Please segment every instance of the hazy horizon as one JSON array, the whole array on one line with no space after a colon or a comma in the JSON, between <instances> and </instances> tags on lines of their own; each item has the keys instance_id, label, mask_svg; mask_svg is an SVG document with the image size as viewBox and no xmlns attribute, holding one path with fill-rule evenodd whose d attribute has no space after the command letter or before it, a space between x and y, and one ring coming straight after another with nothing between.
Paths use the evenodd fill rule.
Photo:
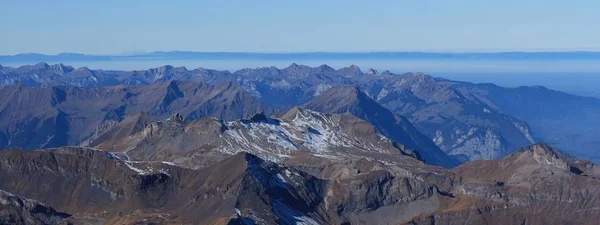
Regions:
<instances>
[{"instance_id":1,"label":"hazy horizon","mask_svg":"<svg viewBox=\"0 0 600 225\"><path fill-rule=\"evenodd\" d=\"M62 52L80 52L90 54L117 54L139 52L182 50L216 52L317 52L440 51L506 51L536 49L588 50L599 49L600 29L592 29L598 26L594 21L600 21L600 16L597 12L600 2L591 1L584 4L566 4L562 1L549 0L485 2L470 0L446 1L376 1L365 4L361 1L305 1L299 2L277 1L232 1L222 2L200 1L116 1L82 2L73 0L43 1L38 0L33 2L11 1L5 2L0 9L0 20L11 22L3 24L3 30L11 35L0 35L0 56L31 52L54 54Z\"/></svg>"},{"instance_id":2,"label":"hazy horizon","mask_svg":"<svg viewBox=\"0 0 600 225\"><path fill-rule=\"evenodd\" d=\"M198 51L181 49L163 50L139 51L110 52L106 53L92 53L84 52L60 51L51 53L38 51L22 52L17 52L9 54L4 54L0 51L0 56L11 56L33 54L37 54L49 56L55 56L63 54L78 54L90 56L118 56L139 55L157 53L193 52L194 53L234 53L257 54L300 54L321 53L344 54L386 53L423 53L458 54L487 54L510 53L600 53L600 47L598 48L563 49L559 48L521 49L436 49L429 50L425 49L402 50L374 51L365 50L361 51L354 51L350 50L344 51L318 51L320 50L312 51L234 51Z\"/></svg>"}]
</instances>

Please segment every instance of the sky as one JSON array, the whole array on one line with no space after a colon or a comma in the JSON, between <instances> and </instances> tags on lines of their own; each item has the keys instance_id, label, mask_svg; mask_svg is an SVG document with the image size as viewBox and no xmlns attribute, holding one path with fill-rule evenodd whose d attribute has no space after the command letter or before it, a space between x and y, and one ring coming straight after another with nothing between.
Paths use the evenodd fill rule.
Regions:
<instances>
[{"instance_id":1,"label":"sky","mask_svg":"<svg viewBox=\"0 0 600 225\"><path fill-rule=\"evenodd\" d=\"M567 1L562 0L494 1L466 0L375 1L335 0L322 1L306 0L299 1L285 0L163 1L105 0L101 1L59 0L0 0L0 55L36 52L36 53L53 54L68 52L91 54L116 54L172 50L219 52L316 52L431 51L545 51L600 50L600 0Z\"/></svg>"}]
</instances>

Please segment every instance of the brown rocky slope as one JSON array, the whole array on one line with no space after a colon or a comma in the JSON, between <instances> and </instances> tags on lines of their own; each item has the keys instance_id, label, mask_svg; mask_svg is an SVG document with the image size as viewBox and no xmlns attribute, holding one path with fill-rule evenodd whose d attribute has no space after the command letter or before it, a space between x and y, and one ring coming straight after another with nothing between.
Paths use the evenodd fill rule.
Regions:
<instances>
[{"instance_id":1,"label":"brown rocky slope","mask_svg":"<svg viewBox=\"0 0 600 225\"><path fill-rule=\"evenodd\" d=\"M600 197L599 166L580 160L542 143L521 150L500 160L470 162L453 169L426 165L404 151L402 147L377 134L373 126L348 114L332 115L296 108L272 119L260 114L246 120L224 121L213 119L186 121L179 116L148 125L133 135L99 145L107 151L90 148L70 147L29 152L16 150L0 152L0 176L7 181L0 184L0 189L46 203L59 211L74 215L64 220L71 223L132 224L151 221L158 224L454 224L594 224L600 217ZM195 155L198 165L186 160ZM123 145L132 148L125 151Z\"/></svg>"}]
</instances>

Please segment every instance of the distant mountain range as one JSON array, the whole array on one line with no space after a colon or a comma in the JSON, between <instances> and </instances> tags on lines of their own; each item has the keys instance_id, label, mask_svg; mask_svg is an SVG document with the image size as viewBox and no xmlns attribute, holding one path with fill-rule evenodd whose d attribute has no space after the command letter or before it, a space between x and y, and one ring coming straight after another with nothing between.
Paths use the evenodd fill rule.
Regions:
<instances>
[{"instance_id":1,"label":"distant mountain range","mask_svg":"<svg viewBox=\"0 0 600 225\"><path fill-rule=\"evenodd\" d=\"M165 66L148 70L122 71L93 70L83 67L75 68L61 64L51 65L40 63L34 65L0 68L0 85L7 86L18 84L30 87L41 87L59 90L73 86L85 89L69 88L80 92L101 91L120 89L125 93L132 90L151 93L148 98L138 98L136 94L118 99L138 99L142 101L162 101L164 106L157 105L152 108L137 107L132 113L147 111L164 119L180 111L187 120L212 115L224 119L237 119L250 116L260 111L270 114L275 111L305 104L324 93L331 88L352 85L368 97L354 98L368 103L370 111L376 106L405 118L421 133L428 137L443 151L461 161L477 159L496 159L506 155L518 148L529 145L536 141L546 141L579 156L598 161L597 139L593 134L599 132L600 99L573 95L538 87L505 88L490 84L475 84L436 78L420 73L395 74L388 71L379 72L373 69L363 72L358 66L350 66L336 70L326 65L315 67L293 64L285 68L267 67L252 69L243 69L233 72L200 68L188 70L184 67ZM187 98L198 94L197 89L210 88L202 83L216 85L215 91L233 89L230 94L217 94L222 100L212 99L210 103L204 103L200 100ZM328 113L354 112L359 117L374 123L372 115L363 114L369 110L354 110L350 103L346 106L339 102L340 106L310 106ZM15 142L6 137L1 137L0 142L7 146L35 149L44 145L6 144ZM20 133L10 132L17 124L13 118L11 129L4 131L5 135L15 136ZM92 135L93 126L86 129L77 140L81 141L84 136ZM241 109L234 114L227 107L253 107L253 110ZM61 104L49 98L45 104L37 103L35 106ZM342 96L329 95L331 99L314 100L322 103ZM11 98L4 98L4 105L15 104ZM130 111L132 102L119 102ZM184 81L198 82L200 86L184 84ZM123 120L127 114L120 114L114 122ZM388 131L380 130L385 136L394 135ZM234 101L227 95L240 97ZM44 144L46 139L41 138L38 144ZM13 90L30 90L23 87ZM195 106L189 101L199 101ZM1 113L8 114L11 110L5 110ZM20 118L24 114L15 112ZM36 98L28 97L32 102ZM379 130L384 128L376 124ZM71 130L78 126L71 125ZM157 90L166 91L159 94ZM21 104L28 102L21 100Z\"/></svg>"},{"instance_id":2,"label":"distant mountain range","mask_svg":"<svg viewBox=\"0 0 600 225\"><path fill-rule=\"evenodd\" d=\"M541 52L315 52L293 53L265 53L243 52L204 52L182 51L158 51L149 53L102 55L92 55L76 53L63 53L54 55L50 55L35 53L30 53L11 55L0 55L0 63L13 62L65 61L101 61L124 60L169 60L202 59L269 59L273 60L288 59L296 60L307 59L419 59L452 59L475 60L558 60L591 59L600 59L600 52L587 51Z\"/></svg>"}]
</instances>

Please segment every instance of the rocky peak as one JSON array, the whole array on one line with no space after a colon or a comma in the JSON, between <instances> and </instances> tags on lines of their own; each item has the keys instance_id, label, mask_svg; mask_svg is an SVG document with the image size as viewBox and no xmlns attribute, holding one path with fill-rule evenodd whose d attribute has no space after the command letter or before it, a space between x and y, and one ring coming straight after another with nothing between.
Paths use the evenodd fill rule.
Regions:
<instances>
[{"instance_id":1,"label":"rocky peak","mask_svg":"<svg viewBox=\"0 0 600 225\"><path fill-rule=\"evenodd\" d=\"M286 69L296 69L300 68L300 65L296 64L297 63L292 63L291 65L285 68Z\"/></svg>"},{"instance_id":2,"label":"rocky peak","mask_svg":"<svg viewBox=\"0 0 600 225\"><path fill-rule=\"evenodd\" d=\"M54 73L63 75L62 74L73 72L74 68L70 66L66 66L62 64L54 64L56 65L51 65L48 69Z\"/></svg>"},{"instance_id":3,"label":"rocky peak","mask_svg":"<svg viewBox=\"0 0 600 225\"><path fill-rule=\"evenodd\" d=\"M281 74L281 70L274 66L269 66L271 67L262 67L253 69L251 68L246 68L235 71L233 74L243 77L246 77L255 79L259 79L266 76L268 77L271 76L276 76L280 74ZM292 64L292 65L288 67L283 69L284 70L288 68L294 67L294 68L298 66L296 64Z\"/></svg>"},{"instance_id":4,"label":"rocky peak","mask_svg":"<svg viewBox=\"0 0 600 225\"><path fill-rule=\"evenodd\" d=\"M569 163L573 161L574 157L561 152L561 151L547 144L542 142L543 143L538 143L528 147L521 149L513 154L527 159L531 159L538 164L547 165L555 167L562 169L569 170Z\"/></svg>"},{"instance_id":5,"label":"rocky peak","mask_svg":"<svg viewBox=\"0 0 600 225\"><path fill-rule=\"evenodd\" d=\"M369 110L377 110L382 109L386 111L382 106L380 106L356 85L346 85L338 87L331 88L326 91L305 104L304 107L315 110L330 113L338 113L358 110L362 111Z\"/></svg>"},{"instance_id":6,"label":"rocky peak","mask_svg":"<svg viewBox=\"0 0 600 225\"><path fill-rule=\"evenodd\" d=\"M412 80L420 83L435 82L434 78L432 76L424 74L425 73L419 72L414 72L416 73L411 72L409 73L404 74Z\"/></svg>"},{"instance_id":7,"label":"rocky peak","mask_svg":"<svg viewBox=\"0 0 600 225\"><path fill-rule=\"evenodd\" d=\"M592 162L586 160L582 160L565 153L558 149L542 142L527 147L521 148L506 158L502 159L504 162L508 162L512 164L527 165L529 166L536 165L540 168L556 168L570 172L577 175L596 177L600 176L600 167ZM522 168L521 166L516 168Z\"/></svg>"},{"instance_id":8,"label":"rocky peak","mask_svg":"<svg viewBox=\"0 0 600 225\"><path fill-rule=\"evenodd\" d=\"M80 67L75 70L79 71L91 72L91 70L87 67L83 66L85 67Z\"/></svg>"},{"instance_id":9,"label":"rocky peak","mask_svg":"<svg viewBox=\"0 0 600 225\"><path fill-rule=\"evenodd\" d=\"M363 75L363 73L359 67L355 65L350 65L352 66L342 68L336 71L339 73L347 77L354 77Z\"/></svg>"},{"instance_id":10,"label":"rocky peak","mask_svg":"<svg viewBox=\"0 0 600 225\"><path fill-rule=\"evenodd\" d=\"M176 67L176 68L170 65L167 65L152 69L151 69L144 71L145 76L148 78L152 79L152 82L161 81L172 79L189 72L186 67Z\"/></svg>"},{"instance_id":11,"label":"rocky peak","mask_svg":"<svg viewBox=\"0 0 600 225\"><path fill-rule=\"evenodd\" d=\"M391 72L392 71L387 70L383 71L380 75L385 76L393 75L393 73Z\"/></svg>"},{"instance_id":12,"label":"rocky peak","mask_svg":"<svg viewBox=\"0 0 600 225\"><path fill-rule=\"evenodd\" d=\"M374 75L378 74L378 71L372 68L370 68L366 73L366 75Z\"/></svg>"},{"instance_id":13,"label":"rocky peak","mask_svg":"<svg viewBox=\"0 0 600 225\"><path fill-rule=\"evenodd\" d=\"M44 62L39 62L41 63L38 63L32 66L33 69L45 69L49 67L49 65L48 64Z\"/></svg>"},{"instance_id":14,"label":"rocky peak","mask_svg":"<svg viewBox=\"0 0 600 225\"><path fill-rule=\"evenodd\" d=\"M258 113L252 116L249 120L252 122L266 122L268 121L268 117L262 112L261 112L259 113Z\"/></svg>"},{"instance_id":15,"label":"rocky peak","mask_svg":"<svg viewBox=\"0 0 600 225\"><path fill-rule=\"evenodd\" d=\"M170 65L167 65L163 66L158 68L158 69L161 73L176 72L188 72L188 70L187 68L182 66L183 67L174 67Z\"/></svg>"},{"instance_id":16,"label":"rocky peak","mask_svg":"<svg viewBox=\"0 0 600 225\"><path fill-rule=\"evenodd\" d=\"M321 65L318 67L314 69L316 69L318 73L327 73L336 72L334 71L336 70L331 67L325 64Z\"/></svg>"},{"instance_id":17,"label":"rocky peak","mask_svg":"<svg viewBox=\"0 0 600 225\"><path fill-rule=\"evenodd\" d=\"M304 76L310 73L310 72L314 69L310 67L305 65L299 65L295 63L292 63L291 65L283 69L285 71L288 73L291 73L291 75L302 75Z\"/></svg>"},{"instance_id":18,"label":"rocky peak","mask_svg":"<svg viewBox=\"0 0 600 225\"><path fill-rule=\"evenodd\" d=\"M165 71L173 69L174 67L170 65L166 65L159 67L158 70L161 71Z\"/></svg>"},{"instance_id":19,"label":"rocky peak","mask_svg":"<svg viewBox=\"0 0 600 225\"><path fill-rule=\"evenodd\" d=\"M184 118L182 114L178 113L176 113L176 114L169 118L168 120L174 122L182 123L184 122Z\"/></svg>"},{"instance_id":20,"label":"rocky peak","mask_svg":"<svg viewBox=\"0 0 600 225\"><path fill-rule=\"evenodd\" d=\"M165 95L163 99L163 105L161 106L165 107L167 106L176 99L184 97L184 94L180 89L177 81L170 81L167 86L166 89Z\"/></svg>"},{"instance_id":21,"label":"rocky peak","mask_svg":"<svg viewBox=\"0 0 600 225\"><path fill-rule=\"evenodd\" d=\"M322 113L301 107L296 106L292 108L278 116L276 117L278 118L287 121L292 121L296 119L309 120L320 120L318 119L327 116Z\"/></svg>"}]
</instances>

